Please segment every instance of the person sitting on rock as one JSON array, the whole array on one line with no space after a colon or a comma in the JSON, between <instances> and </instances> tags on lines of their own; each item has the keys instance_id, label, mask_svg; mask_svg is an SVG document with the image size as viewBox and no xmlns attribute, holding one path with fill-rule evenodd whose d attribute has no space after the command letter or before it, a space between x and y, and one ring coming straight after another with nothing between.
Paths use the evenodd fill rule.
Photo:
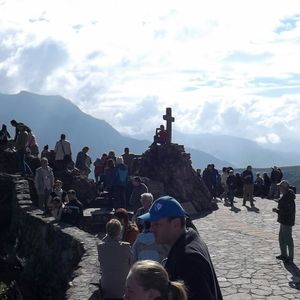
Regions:
<instances>
[{"instance_id":1,"label":"person sitting on rock","mask_svg":"<svg viewBox=\"0 0 300 300\"><path fill-rule=\"evenodd\" d=\"M61 220L63 215L64 205L59 197L54 197L53 202L53 204L51 210L51 214L55 219L55 220L59 221Z\"/></svg>"},{"instance_id":2,"label":"person sitting on rock","mask_svg":"<svg viewBox=\"0 0 300 300\"><path fill-rule=\"evenodd\" d=\"M121 233L122 241L128 242L132 245L136 239L137 236L139 232L138 228L134 223L130 222L128 212L126 209L122 208L117 208L113 217L118 219L121 222L122 226L122 231Z\"/></svg>"},{"instance_id":3,"label":"person sitting on rock","mask_svg":"<svg viewBox=\"0 0 300 300\"><path fill-rule=\"evenodd\" d=\"M65 204L69 201L67 195L67 193L62 189L63 185L63 182L60 180L55 180L53 190L50 194L50 195L47 202L47 209L51 211L53 204L53 200L55 197L59 197L61 200L63 204Z\"/></svg>"},{"instance_id":4,"label":"person sitting on rock","mask_svg":"<svg viewBox=\"0 0 300 300\"><path fill-rule=\"evenodd\" d=\"M158 128L156 128L156 130L154 138L154 144L158 144L162 145L166 144L167 138L167 131L165 129L164 125L160 125L160 127Z\"/></svg>"},{"instance_id":5,"label":"person sitting on rock","mask_svg":"<svg viewBox=\"0 0 300 300\"><path fill-rule=\"evenodd\" d=\"M64 213L64 217L63 221L65 222L79 227L81 224L83 217L83 204L77 199L76 192L75 190L71 189L72 190L68 190L67 194L68 198L68 202L65 204Z\"/></svg>"}]
</instances>

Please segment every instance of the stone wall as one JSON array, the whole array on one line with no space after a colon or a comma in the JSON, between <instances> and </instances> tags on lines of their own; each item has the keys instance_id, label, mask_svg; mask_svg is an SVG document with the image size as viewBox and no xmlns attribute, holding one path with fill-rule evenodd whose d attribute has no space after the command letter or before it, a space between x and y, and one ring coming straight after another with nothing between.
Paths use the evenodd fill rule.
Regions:
<instances>
[{"instance_id":1,"label":"stone wall","mask_svg":"<svg viewBox=\"0 0 300 300\"><path fill-rule=\"evenodd\" d=\"M14 206L12 210L11 229L11 233L16 239L16 251L18 256L21 260L23 268L21 280L30 285L37 299L101 299L99 292L99 280L100 276L96 245L97 239L93 236L75 227L64 224L58 223L51 217L44 218L41 211L33 206L30 197L30 188L27 180L22 180L18 178L10 178L13 183L13 200Z\"/></svg>"}]
</instances>

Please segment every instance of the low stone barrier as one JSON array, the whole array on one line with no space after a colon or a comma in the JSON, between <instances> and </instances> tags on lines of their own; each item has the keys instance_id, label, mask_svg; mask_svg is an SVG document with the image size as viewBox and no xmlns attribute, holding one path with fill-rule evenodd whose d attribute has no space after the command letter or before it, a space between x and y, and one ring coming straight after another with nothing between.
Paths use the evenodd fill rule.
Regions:
<instances>
[{"instance_id":1,"label":"low stone barrier","mask_svg":"<svg viewBox=\"0 0 300 300\"><path fill-rule=\"evenodd\" d=\"M97 238L75 227L62 223L58 223L51 217L44 217L41 211L33 206L30 197L30 187L28 181L17 178L13 179L14 184L13 199L14 206L12 210L11 231L17 240L16 249L17 254L22 261L23 269L21 279L31 286L33 292L37 295L37 299L70 299L74 300L85 299L101 299L99 288L100 271L96 248Z\"/></svg>"}]
</instances>

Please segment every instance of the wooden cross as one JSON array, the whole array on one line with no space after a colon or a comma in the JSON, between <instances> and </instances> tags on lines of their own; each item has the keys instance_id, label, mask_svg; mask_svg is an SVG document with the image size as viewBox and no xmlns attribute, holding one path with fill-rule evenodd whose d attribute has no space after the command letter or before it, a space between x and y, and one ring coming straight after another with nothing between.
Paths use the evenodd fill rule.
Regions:
<instances>
[{"instance_id":1,"label":"wooden cross","mask_svg":"<svg viewBox=\"0 0 300 300\"><path fill-rule=\"evenodd\" d=\"M172 110L169 106L167 109L166 107L166 113L167 114L163 115L163 119L167 121L166 122L167 126L166 125L167 133L167 138L166 142L169 143L171 143L172 133L172 122L176 121L174 117L172 117Z\"/></svg>"}]
</instances>

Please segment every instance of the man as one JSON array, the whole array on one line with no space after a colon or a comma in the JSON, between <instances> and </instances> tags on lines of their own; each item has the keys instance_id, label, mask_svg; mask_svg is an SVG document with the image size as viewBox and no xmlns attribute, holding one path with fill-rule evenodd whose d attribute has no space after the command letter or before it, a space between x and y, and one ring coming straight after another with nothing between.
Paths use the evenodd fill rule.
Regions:
<instances>
[{"instance_id":1,"label":"man","mask_svg":"<svg viewBox=\"0 0 300 300\"><path fill-rule=\"evenodd\" d=\"M124 148L124 152L121 156L123 157L124 164L128 167L128 172L130 176L132 173L132 164L133 160L135 157L135 155L131 153L130 152L128 147L126 147Z\"/></svg>"},{"instance_id":2,"label":"man","mask_svg":"<svg viewBox=\"0 0 300 300\"><path fill-rule=\"evenodd\" d=\"M67 191L67 195L68 201L65 206L63 220L65 222L79 227L81 224L83 217L83 205L77 198L76 191L72 189L71 189Z\"/></svg>"},{"instance_id":3,"label":"man","mask_svg":"<svg viewBox=\"0 0 300 300\"><path fill-rule=\"evenodd\" d=\"M142 220L151 222L151 230L155 237L156 242L160 244L166 244L171 247L166 263L165 267L170 277L170 281L181 280L185 282L189 292L188 300L195 300L203 299L208 300L219 300L223 299L214 269L212 264L207 246L193 228L186 228L186 214L181 205L173 198L169 196L163 196L155 201L148 212L140 217Z\"/></svg>"},{"instance_id":4,"label":"man","mask_svg":"<svg viewBox=\"0 0 300 300\"><path fill-rule=\"evenodd\" d=\"M55 149L54 148L55 156L55 164L57 169L61 171L62 170L66 169L67 166L72 160L71 146L69 141L66 140L66 136L65 134L61 134L60 140L56 142Z\"/></svg>"},{"instance_id":5,"label":"man","mask_svg":"<svg viewBox=\"0 0 300 300\"><path fill-rule=\"evenodd\" d=\"M237 180L235 175L234 174L234 170L230 169L229 171L229 175L226 180L226 182L228 193L228 199L231 206L232 208L234 205L234 201L235 191L237 187Z\"/></svg>"},{"instance_id":6,"label":"man","mask_svg":"<svg viewBox=\"0 0 300 300\"><path fill-rule=\"evenodd\" d=\"M25 157L27 144L28 140L28 132L26 131L26 127L22 125L19 125L15 128L17 128L18 132L15 143L15 147L17 152L18 166L19 172L24 176L27 174L32 174L30 167L29 167L25 161Z\"/></svg>"},{"instance_id":7,"label":"man","mask_svg":"<svg viewBox=\"0 0 300 300\"><path fill-rule=\"evenodd\" d=\"M15 134L14 141L15 143L20 132L21 127L25 129L24 130L28 133L31 132L31 129L23 123L22 122L18 122L15 120L11 120L11 122L10 122L13 128L14 126L15 128Z\"/></svg>"},{"instance_id":8,"label":"man","mask_svg":"<svg viewBox=\"0 0 300 300\"><path fill-rule=\"evenodd\" d=\"M275 165L272 169L270 177L271 182L269 192L268 198L271 199L278 199L280 195L278 184L279 183L281 182L283 175L281 169L276 166Z\"/></svg>"},{"instance_id":9,"label":"man","mask_svg":"<svg viewBox=\"0 0 300 300\"><path fill-rule=\"evenodd\" d=\"M140 208L141 204L141 195L148 192L148 187L143 183L142 182L140 177L139 176L135 176L132 180L133 189L129 200L129 204L130 204L134 213Z\"/></svg>"},{"instance_id":10,"label":"man","mask_svg":"<svg viewBox=\"0 0 300 300\"><path fill-rule=\"evenodd\" d=\"M252 208L253 207L254 207L253 197L254 185L254 179L252 170L252 166L248 165L246 169L242 172L241 176L243 183L243 206L247 205L246 204L246 201L249 201Z\"/></svg>"},{"instance_id":11,"label":"man","mask_svg":"<svg viewBox=\"0 0 300 300\"><path fill-rule=\"evenodd\" d=\"M107 235L99 242L97 246L98 254L98 259L100 263L101 273L101 286L103 293L104 299L122 299L125 291L125 285L126 277L129 271L131 265L132 259L130 244L126 242L120 241L120 237L122 228L121 222L116 219L111 219L106 225Z\"/></svg>"},{"instance_id":12,"label":"man","mask_svg":"<svg viewBox=\"0 0 300 300\"><path fill-rule=\"evenodd\" d=\"M140 198L140 201L142 205L141 207L137 209L136 213L133 215L132 220L132 221L136 223L138 227L140 232L142 232L144 228L144 222L138 217L148 212L153 202L153 195L150 193L143 193Z\"/></svg>"},{"instance_id":13,"label":"man","mask_svg":"<svg viewBox=\"0 0 300 300\"><path fill-rule=\"evenodd\" d=\"M87 154L89 150L89 147L85 146L86 147L83 147L81 151L78 152L76 159L75 167L79 170L81 174L87 177L91 171L90 167L91 163L91 159L89 155Z\"/></svg>"},{"instance_id":14,"label":"man","mask_svg":"<svg viewBox=\"0 0 300 300\"><path fill-rule=\"evenodd\" d=\"M114 201L114 208L125 208L126 206L126 190L128 178L128 169L126 165L124 164L123 159L122 157L117 157L116 160L116 165L113 171L112 188Z\"/></svg>"},{"instance_id":15,"label":"man","mask_svg":"<svg viewBox=\"0 0 300 300\"><path fill-rule=\"evenodd\" d=\"M54 177L53 173L52 168L48 166L48 159L44 157L41 160L41 167L37 168L36 171L34 181L38 196L38 207L46 213L47 209L47 203L54 184Z\"/></svg>"},{"instance_id":16,"label":"man","mask_svg":"<svg viewBox=\"0 0 300 300\"><path fill-rule=\"evenodd\" d=\"M278 184L278 186L282 195L278 202L278 207L272 210L278 214L278 219L276 220L280 223L279 238L279 242L281 254L275 258L283 261L288 264L293 263L294 255L294 245L292 235L292 228L295 224L295 214L296 210L295 205L295 196L294 191L290 189L287 181L283 180ZM288 254L286 253L288 249Z\"/></svg>"}]
</instances>

